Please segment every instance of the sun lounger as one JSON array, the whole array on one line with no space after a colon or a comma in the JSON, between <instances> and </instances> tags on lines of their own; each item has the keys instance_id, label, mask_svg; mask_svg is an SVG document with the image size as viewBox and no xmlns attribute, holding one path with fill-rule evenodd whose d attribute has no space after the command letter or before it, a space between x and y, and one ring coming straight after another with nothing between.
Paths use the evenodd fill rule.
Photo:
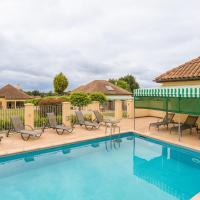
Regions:
<instances>
[{"instance_id":1,"label":"sun lounger","mask_svg":"<svg viewBox=\"0 0 200 200\"><path fill-rule=\"evenodd\" d=\"M61 135L65 132L71 133L73 131L73 127L70 126L60 125L57 124L56 117L54 113L47 113L48 120L49 124L49 127L56 130L57 134Z\"/></svg>"},{"instance_id":2,"label":"sun lounger","mask_svg":"<svg viewBox=\"0 0 200 200\"><path fill-rule=\"evenodd\" d=\"M181 135L182 137L182 133L184 130L188 130L188 129L190 130L190 134L192 133L192 129L195 128L198 132L198 127L196 123L198 119L198 116L193 116L189 115L185 121L185 122L180 125L180 128ZM173 131L178 131L179 127L179 126L175 126L170 129L170 133Z\"/></svg>"},{"instance_id":3,"label":"sun lounger","mask_svg":"<svg viewBox=\"0 0 200 200\"><path fill-rule=\"evenodd\" d=\"M151 123L149 125L149 130L151 126L152 127L156 127L159 131L159 127L162 126L167 126L167 130L170 123L175 123L173 121L173 117L176 115L173 113L169 113L167 114L166 114L164 118L163 117L162 121Z\"/></svg>"},{"instance_id":4,"label":"sun lounger","mask_svg":"<svg viewBox=\"0 0 200 200\"><path fill-rule=\"evenodd\" d=\"M14 117L11 117L11 122L13 126L13 129L14 132L22 134L21 135L22 139L26 141L31 137L39 138L42 134L44 131L44 129L40 130L36 130L32 128L33 127L27 125L23 125L22 121L21 121L20 117L16 116L12 116ZM8 137L10 133L12 130L12 129L9 129L6 135ZM26 130L25 128L26 126L30 128L32 130Z\"/></svg>"},{"instance_id":5,"label":"sun lounger","mask_svg":"<svg viewBox=\"0 0 200 200\"><path fill-rule=\"evenodd\" d=\"M88 130L95 129L93 128L98 129L100 125L98 123L90 121L85 121L84 118L83 113L80 111L75 111L76 116L77 120L77 124L79 124L81 126L86 126L84 127Z\"/></svg>"},{"instance_id":6,"label":"sun lounger","mask_svg":"<svg viewBox=\"0 0 200 200\"><path fill-rule=\"evenodd\" d=\"M104 125L109 124L116 124L120 122L120 121L108 119L104 119L102 115L101 115L99 111L95 110L93 112L96 118L96 120L95 120L98 124L102 124L103 122Z\"/></svg>"},{"instance_id":7,"label":"sun lounger","mask_svg":"<svg viewBox=\"0 0 200 200\"><path fill-rule=\"evenodd\" d=\"M159 131L160 126L167 126L167 130L169 126L169 124L174 123L173 120L175 114L173 113L169 113L167 114L166 114L164 118L163 117L162 121L151 123L149 125L149 129L152 127L156 127Z\"/></svg>"}]
</instances>

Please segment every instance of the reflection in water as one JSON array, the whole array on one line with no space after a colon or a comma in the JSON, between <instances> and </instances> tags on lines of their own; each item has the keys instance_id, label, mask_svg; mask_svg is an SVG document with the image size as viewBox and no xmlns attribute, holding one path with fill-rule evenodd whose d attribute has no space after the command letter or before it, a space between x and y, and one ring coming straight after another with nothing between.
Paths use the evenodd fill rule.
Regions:
<instances>
[{"instance_id":1,"label":"reflection in water","mask_svg":"<svg viewBox=\"0 0 200 200\"><path fill-rule=\"evenodd\" d=\"M122 141L122 139L120 138L116 138L118 139L111 139L107 141L105 141L105 147L107 152L109 152L113 150L118 150L120 148L120 144Z\"/></svg>"},{"instance_id":2,"label":"reflection in water","mask_svg":"<svg viewBox=\"0 0 200 200\"><path fill-rule=\"evenodd\" d=\"M34 157L35 156L29 156L24 158L25 162L31 162L35 160Z\"/></svg>"},{"instance_id":3,"label":"reflection in water","mask_svg":"<svg viewBox=\"0 0 200 200\"><path fill-rule=\"evenodd\" d=\"M133 140L134 138L134 136L130 136L125 139L129 140Z\"/></svg>"},{"instance_id":4,"label":"reflection in water","mask_svg":"<svg viewBox=\"0 0 200 200\"><path fill-rule=\"evenodd\" d=\"M94 148L96 148L100 146L100 144L98 143L94 143L90 145Z\"/></svg>"},{"instance_id":5,"label":"reflection in water","mask_svg":"<svg viewBox=\"0 0 200 200\"><path fill-rule=\"evenodd\" d=\"M65 148L67 149L63 149L62 152L64 154L68 154L72 151L71 150L70 148Z\"/></svg>"},{"instance_id":6,"label":"reflection in water","mask_svg":"<svg viewBox=\"0 0 200 200\"><path fill-rule=\"evenodd\" d=\"M174 196L179 199L189 199L193 196L200 191L200 164L193 162L194 158L188 151L180 149L173 147L168 147L139 138L135 137L133 144L133 174L141 179L158 187L162 190ZM195 158L195 160L199 160L199 158ZM195 186L194 182L198 182Z\"/></svg>"}]
</instances>

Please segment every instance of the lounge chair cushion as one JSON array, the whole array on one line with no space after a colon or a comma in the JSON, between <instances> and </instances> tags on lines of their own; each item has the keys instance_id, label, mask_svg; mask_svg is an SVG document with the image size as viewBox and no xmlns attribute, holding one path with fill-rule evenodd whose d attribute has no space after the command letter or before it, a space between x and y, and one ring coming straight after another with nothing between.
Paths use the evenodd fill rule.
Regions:
<instances>
[{"instance_id":1,"label":"lounge chair cushion","mask_svg":"<svg viewBox=\"0 0 200 200\"><path fill-rule=\"evenodd\" d=\"M152 126L156 126L157 128L157 126L166 125L167 123L163 121L159 122L157 122L149 124Z\"/></svg>"},{"instance_id":2,"label":"lounge chair cushion","mask_svg":"<svg viewBox=\"0 0 200 200\"><path fill-rule=\"evenodd\" d=\"M96 110L92 111L94 112L96 119L97 123L107 123L116 124L120 122L120 121L109 119L105 119L101 113L100 115L100 112Z\"/></svg>"},{"instance_id":3,"label":"lounge chair cushion","mask_svg":"<svg viewBox=\"0 0 200 200\"><path fill-rule=\"evenodd\" d=\"M115 120L107 119L103 119L103 122L106 123L116 124L120 122L119 120Z\"/></svg>"},{"instance_id":4,"label":"lounge chair cushion","mask_svg":"<svg viewBox=\"0 0 200 200\"><path fill-rule=\"evenodd\" d=\"M84 125L85 124L87 126L99 127L99 124L95 122L85 121Z\"/></svg>"},{"instance_id":5,"label":"lounge chair cushion","mask_svg":"<svg viewBox=\"0 0 200 200\"><path fill-rule=\"evenodd\" d=\"M72 127L70 127L62 125L58 125L54 127L57 129L67 130L66 131L72 130Z\"/></svg>"},{"instance_id":6,"label":"lounge chair cushion","mask_svg":"<svg viewBox=\"0 0 200 200\"><path fill-rule=\"evenodd\" d=\"M20 132L21 134L25 134L33 136L40 136L42 134L42 130L21 130Z\"/></svg>"}]
</instances>

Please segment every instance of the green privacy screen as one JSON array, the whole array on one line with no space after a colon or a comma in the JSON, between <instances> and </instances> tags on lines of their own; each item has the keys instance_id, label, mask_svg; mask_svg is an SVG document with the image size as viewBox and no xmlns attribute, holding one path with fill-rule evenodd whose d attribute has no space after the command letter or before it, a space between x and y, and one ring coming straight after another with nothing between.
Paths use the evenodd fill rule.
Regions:
<instances>
[{"instance_id":1,"label":"green privacy screen","mask_svg":"<svg viewBox=\"0 0 200 200\"><path fill-rule=\"evenodd\" d=\"M155 110L159 110L163 111L179 113L196 115L200 115L200 86L187 86L182 87L164 87L160 88L142 89L135 89L134 94L135 108L141 108Z\"/></svg>"},{"instance_id":2,"label":"green privacy screen","mask_svg":"<svg viewBox=\"0 0 200 200\"><path fill-rule=\"evenodd\" d=\"M134 98L135 100L135 108L151 109L156 110L160 110L162 111L167 109L167 100L166 98L158 97L136 97Z\"/></svg>"},{"instance_id":3,"label":"green privacy screen","mask_svg":"<svg viewBox=\"0 0 200 200\"><path fill-rule=\"evenodd\" d=\"M135 108L139 108L155 110L165 111L177 113L187 114L200 115L200 98L173 98L155 97L135 97Z\"/></svg>"}]
</instances>

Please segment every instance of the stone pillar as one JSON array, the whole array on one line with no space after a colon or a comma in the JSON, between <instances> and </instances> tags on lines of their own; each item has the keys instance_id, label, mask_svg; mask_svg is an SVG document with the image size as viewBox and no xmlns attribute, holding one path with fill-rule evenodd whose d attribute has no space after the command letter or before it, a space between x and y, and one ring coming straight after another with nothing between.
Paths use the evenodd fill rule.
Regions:
<instances>
[{"instance_id":1,"label":"stone pillar","mask_svg":"<svg viewBox=\"0 0 200 200\"><path fill-rule=\"evenodd\" d=\"M134 116L134 101L130 99L126 101L127 103L127 117L128 119L132 119Z\"/></svg>"},{"instance_id":2,"label":"stone pillar","mask_svg":"<svg viewBox=\"0 0 200 200\"><path fill-rule=\"evenodd\" d=\"M122 101L120 100L115 100L115 119L117 120L121 120L122 118L122 113L123 115L122 110Z\"/></svg>"},{"instance_id":3,"label":"stone pillar","mask_svg":"<svg viewBox=\"0 0 200 200\"><path fill-rule=\"evenodd\" d=\"M71 109L71 103L69 102L63 102L62 105L62 121L63 125L68 126L70 125L70 121Z\"/></svg>"},{"instance_id":4,"label":"stone pillar","mask_svg":"<svg viewBox=\"0 0 200 200\"><path fill-rule=\"evenodd\" d=\"M100 105L98 101L92 101L92 103L90 105L90 109L92 112L92 120L96 120L94 119L96 118L93 112L95 110L100 111Z\"/></svg>"},{"instance_id":5,"label":"stone pillar","mask_svg":"<svg viewBox=\"0 0 200 200\"><path fill-rule=\"evenodd\" d=\"M30 127L27 127L30 126L33 128L34 128L34 104L30 103L28 103L24 105L25 107L25 113L24 117L25 123L24 123L26 126L25 128L28 130L30 130Z\"/></svg>"},{"instance_id":6,"label":"stone pillar","mask_svg":"<svg viewBox=\"0 0 200 200\"><path fill-rule=\"evenodd\" d=\"M5 98L0 98L2 109L6 109L7 107L7 103Z\"/></svg>"}]
</instances>

